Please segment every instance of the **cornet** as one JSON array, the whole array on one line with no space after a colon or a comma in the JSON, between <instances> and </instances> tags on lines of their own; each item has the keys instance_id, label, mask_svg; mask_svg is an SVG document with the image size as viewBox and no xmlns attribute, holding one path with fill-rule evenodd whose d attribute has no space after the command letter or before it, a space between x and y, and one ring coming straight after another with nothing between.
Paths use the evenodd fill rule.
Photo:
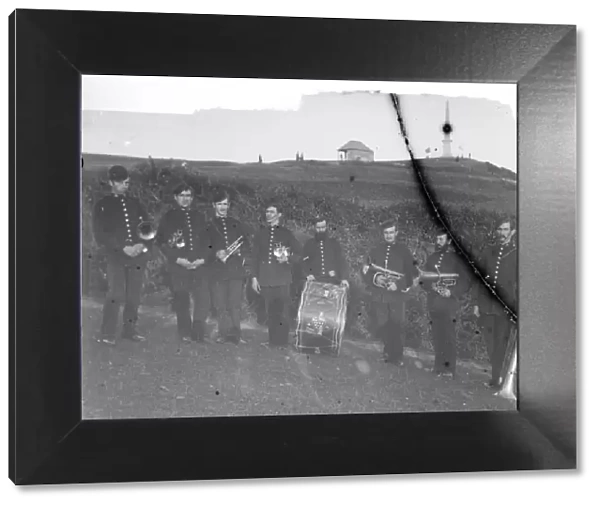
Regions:
<instances>
[{"instance_id":1,"label":"cornet","mask_svg":"<svg viewBox=\"0 0 600 506\"><path fill-rule=\"evenodd\" d=\"M289 259L290 255L290 248L285 246L281 243L277 243L273 251L273 255L277 258L286 260Z\"/></svg>"},{"instance_id":2,"label":"cornet","mask_svg":"<svg viewBox=\"0 0 600 506\"><path fill-rule=\"evenodd\" d=\"M235 253L241 248L243 241L243 236L239 236L238 239L229 245L225 251L225 255L223 259L222 258L223 262L227 261L228 258Z\"/></svg>"},{"instance_id":3,"label":"cornet","mask_svg":"<svg viewBox=\"0 0 600 506\"><path fill-rule=\"evenodd\" d=\"M173 233L172 237L169 239L168 243L170 247L180 249L185 247L185 240L183 236L183 231L181 230L177 230L177 231Z\"/></svg>"}]
</instances>

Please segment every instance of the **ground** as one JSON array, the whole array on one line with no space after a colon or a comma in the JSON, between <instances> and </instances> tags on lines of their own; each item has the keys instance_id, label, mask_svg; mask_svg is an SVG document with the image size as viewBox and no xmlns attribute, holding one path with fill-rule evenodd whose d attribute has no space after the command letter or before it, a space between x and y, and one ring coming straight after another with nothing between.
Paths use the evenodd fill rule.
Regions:
<instances>
[{"instance_id":1,"label":"ground","mask_svg":"<svg viewBox=\"0 0 600 506\"><path fill-rule=\"evenodd\" d=\"M145 344L119 341L114 348L97 343L93 338L100 325L101 301L88 298L82 300L83 354L83 418L160 418L214 416L436 411L515 410L515 403L494 395L483 385L490 377L485 365L474 362L458 362L459 379L437 378L425 370L434 361L431 355L409 349L405 351L405 365L401 367L381 362L381 343L345 335L339 357L298 353L293 348L271 349L262 345L267 339L266 329L251 321L243 323L243 344L237 345L216 343L214 321L210 324L213 331L207 344L180 344L177 339L174 316L166 305L143 306L140 311L140 332L148 338Z\"/></svg>"}]
</instances>

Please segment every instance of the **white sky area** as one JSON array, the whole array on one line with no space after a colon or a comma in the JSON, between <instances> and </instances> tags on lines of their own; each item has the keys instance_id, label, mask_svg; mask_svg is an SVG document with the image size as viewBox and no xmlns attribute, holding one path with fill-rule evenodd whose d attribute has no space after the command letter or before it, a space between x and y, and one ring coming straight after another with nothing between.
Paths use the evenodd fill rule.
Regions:
<instances>
[{"instance_id":1,"label":"white sky area","mask_svg":"<svg viewBox=\"0 0 600 506\"><path fill-rule=\"evenodd\" d=\"M194 159L219 159L243 162L255 161L259 151L266 162L281 159L293 159L296 151L303 151L306 159L335 159L337 148L349 140L358 140L375 150L375 160L407 159L408 155L398 136L398 127L388 93L401 94L401 103L410 140L417 157L425 157L428 147L434 157L441 152L441 125L444 120L446 98L450 100L451 120L453 127L453 154L469 156L516 171L516 84L290 80L132 76L83 76L84 152L146 156L152 145L153 156ZM209 122L215 127L207 130L197 123L185 126L186 132L197 128L197 135L181 132L169 139L168 130L162 125L162 135L152 139L151 124L139 127L119 125L112 128L112 139L108 134L107 121L117 122L116 115L86 116L86 111L111 111L191 115L196 111L196 120ZM380 92L380 96L361 93L334 96L335 92Z\"/></svg>"},{"instance_id":2,"label":"white sky area","mask_svg":"<svg viewBox=\"0 0 600 506\"><path fill-rule=\"evenodd\" d=\"M510 107L512 114L516 117L516 84L474 83L433 83L411 82L342 81L292 80L166 77L142 76L83 76L83 110L125 111L182 114L191 114L194 110L218 108L241 110L272 109L281 110L298 110L303 95L325 92L364 91L375 91L400 94L432 94L454 97L484 98L498 101Z\"/></svg>"}]
</instances>

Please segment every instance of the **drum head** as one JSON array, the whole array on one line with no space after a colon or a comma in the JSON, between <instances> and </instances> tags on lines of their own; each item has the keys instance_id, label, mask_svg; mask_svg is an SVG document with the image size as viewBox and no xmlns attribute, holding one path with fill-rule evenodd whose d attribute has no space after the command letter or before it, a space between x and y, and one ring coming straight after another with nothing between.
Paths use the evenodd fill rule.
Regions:
<instances>
[{"instance_id":1,"label":"drum head","mask_svg":"<svg viewBox=\"0 0 600 506\"><path fill-rule=\"evenodd\" d=\"M339 354L345 325L347 300L347 289L338 285L312 281L308 281L305 286L302 295L298 313L296 335L296 348L301 351L321 351Z\"/></svg>"}]
</instances>

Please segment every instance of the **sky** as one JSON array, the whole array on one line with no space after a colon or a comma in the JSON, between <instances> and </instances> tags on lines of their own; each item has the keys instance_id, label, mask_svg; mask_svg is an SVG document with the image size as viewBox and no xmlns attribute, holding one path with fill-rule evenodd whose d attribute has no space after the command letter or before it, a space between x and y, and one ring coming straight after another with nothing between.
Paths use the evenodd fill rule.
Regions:
<instances>
[{"instance_id":1,"label":"sky","mask_svg":"<svg viewBox=\"0 0 600 506\"><path fill-rule=\"evenodd\" d=\"M332 81L114 76L83 76L83 151L87 152L161 158L168 157L196 160L227 160L239 162L256 161L260 153L265 162L294 158L296 151L303 152L305 159L336 160L338 147L350 140L359 140L374 150L376 160L407 159L409 155L399 135L399 128L388 93L398 93L409 137L415 156L424 157L428 147L434 156L441 151L441 127L445 118L445 103L449 101L451 122L453 126L453 154L466 156L516 170L516 84L358 82L354 81Z\"/></svg>"}]
</instances>

